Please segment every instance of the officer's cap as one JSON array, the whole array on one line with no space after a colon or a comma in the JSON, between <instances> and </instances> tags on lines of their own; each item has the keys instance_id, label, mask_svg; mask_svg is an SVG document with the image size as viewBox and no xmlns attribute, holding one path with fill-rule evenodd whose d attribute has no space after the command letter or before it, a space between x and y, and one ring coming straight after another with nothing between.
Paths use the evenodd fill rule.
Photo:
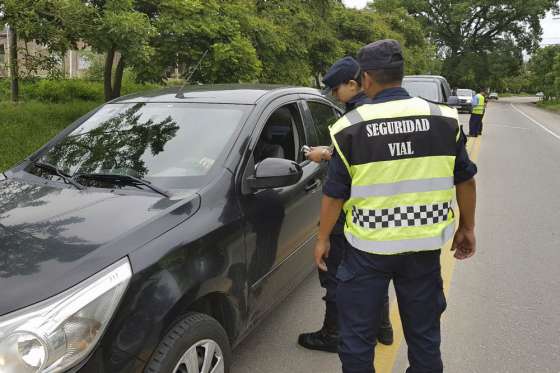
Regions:
<instances>
[{"instance_id":1,"label":"officer's cap","mask_svg":"<svg viewBox=\"0 0 560 373\"><path fill-rule=\"evenodd\" d=\"M345 57L335 62L327 72L322 80L326 87L323 91L323 93L327 94L333 89L343 83L347 82L351 80L358 80L360 73L360 68L358 62L354 58L350 57Z\"/></svg>"},{"instance_id":2,"label":"officer's cap","mask_svg":"<svg viewBox=\"0 0 560 373\"><path fill-rule=\"evenodd\" d=\"M401 48L398 41L391 39L384 39L369 44L361 48L357 57L360 68L364 71L376 70L390 68L398 67L402 66L404 62Z\"/></svg>"}]
</instances>

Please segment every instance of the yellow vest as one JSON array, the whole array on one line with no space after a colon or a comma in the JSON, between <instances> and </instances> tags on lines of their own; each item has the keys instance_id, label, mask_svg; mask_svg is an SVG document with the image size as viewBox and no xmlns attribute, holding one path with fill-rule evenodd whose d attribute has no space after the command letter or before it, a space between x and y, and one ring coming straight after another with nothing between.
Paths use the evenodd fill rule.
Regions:
<instances>
[{"instance_id":1,"label":"yellow vest","mask_svg":"<svg viewBox=\"0 0 560 373\"><path fill-rule=\"evenodd\" d=\"M484 114L484 109L485 109L484 105L485 103L485 99L483 95L482 94L478 94L475 96L477 99L477 105L475 105L472 109L472 113L475 114L481 115Z\"/></svg>"},{"instance_id":2,"label":"yellow vest","mask_svg":"<svg viewBox=\"0 0 560 373\"><path fill-rule=\"evenodd\" d=\"M454 232L454 215L451 206L454 195L454 168L457 145L460 137L457 111L449 107L428 102L419 97L382 103L363 105L350 112L336 122L330 130L332 140L351 177L351 196L345 203L343 208L346 216L345 235L350 244L357 249L372 253L389 255L402 253L435 250L441 248Z\"/></svg>"}]
</instances>

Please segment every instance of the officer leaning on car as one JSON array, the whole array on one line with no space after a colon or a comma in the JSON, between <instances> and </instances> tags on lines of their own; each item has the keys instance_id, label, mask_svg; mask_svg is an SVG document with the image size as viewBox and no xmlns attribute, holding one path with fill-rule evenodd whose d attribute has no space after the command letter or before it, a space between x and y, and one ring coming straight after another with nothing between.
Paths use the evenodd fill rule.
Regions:
<instances>
[{"instance_id":1,"label":"officer leaning on car","mask_svg":"<svg viewBox=\"0 0 560 373\"><path fill-rule=\"evenodd\" d=\"M301 334L298 339L298 343L305 348L330 352L338 352L338 329L336 301L336 290L338 283L336 276L336 271L341 261L346 243L344 236L344 225L345 215L341 213L329 238L331 248L329 257L326 259L328 271L319 270L320 285L326 289L325 301L326 309L322 328L317 332ZM361 105L372 102L361 89L361 72L357 61L351 57L344 57L334 63L324 77L323 82L326 87L325 94L330 93L345 105L346 113ZM390 345L393 341L393 332L389 317L389 298L387 294L382 312L382 323L377 338L380 343ZM309 160L319 162L331 159L331 148L326 146L313 147L306 155Z\"/></svg>"},{"instance_id":2,"label":"officer leaning on car","mask_svg":"<svg viewBox=\"0 0 560 373\"><path fill-rule=\"evenodd\" d=\"M338 286L336 297L339 315L339 355L344 373L372 373L376 334L381 321L381 312L390 279L394 284L406 341L408 345L409 373L443 371L440 349L440 317L446 306L441 276L440 257L441 247L454 235L453 247L456 259L466 259L475 254L474 214L476 201L475 166L470 160L465 148L465 138L459 127L457 110L412 97L401 87L404 65L400 44L394 40L380 40L362 48L357 57L362 73L362 87L373 103L360 106L337 121L330 129L335 151L329 164L328 177L323 189L319 237L315 249L316 264L323 270L328 269L329 237L342 209L346 215L344 232L347 242L344 257L337 271ZM455 215L451 204L455 194L461 214L457 233L454 224Z\"/></svg>"}]
</instances>

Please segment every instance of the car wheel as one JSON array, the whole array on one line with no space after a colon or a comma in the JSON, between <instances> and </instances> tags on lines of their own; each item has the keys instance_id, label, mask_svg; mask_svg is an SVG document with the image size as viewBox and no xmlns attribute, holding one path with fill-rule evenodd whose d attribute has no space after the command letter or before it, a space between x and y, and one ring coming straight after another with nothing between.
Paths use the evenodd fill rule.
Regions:
<instances>
[{"instance_id":1,"label":"car wheel","mask_svg":"<svg viewBox=\"0 0 560 373\"><path fill-rule=\"evenodd\" d=\"M155 351L145 371L147 373L228 373L231 359L231 349L226 332L216 320L204 314L192 313L177 322L162 340Z\"/></svg>"}]
</instances>

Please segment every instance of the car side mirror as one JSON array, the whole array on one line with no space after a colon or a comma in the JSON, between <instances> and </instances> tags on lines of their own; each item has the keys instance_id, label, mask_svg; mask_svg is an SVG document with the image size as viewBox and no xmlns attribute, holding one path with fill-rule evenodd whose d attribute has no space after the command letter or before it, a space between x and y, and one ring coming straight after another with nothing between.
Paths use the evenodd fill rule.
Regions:
<instances>
[{"instance_id":1,"label":"car side mirror","mask_svg":"<svg viewBox=\"0 0 560 373\"><path fill-rule=\"evenodd\" d=\"M449 96L448 98L447 105L452 106L459 106L459 100L457 96Z\"/></svg>"},{"instance_id":2,"label":"car side mirror","mask_svg":"<svg viewBox=\"0 0 560 373\"><path fill-rule=\"evenodd\" d=\"M295 184L300 180L303 174L303 171L300 165L292 161L280 158L267 158L257 164L255 168L255 174L247 179L248 185L252 190L283 187Z\"/></svg>"}]
</instances>

